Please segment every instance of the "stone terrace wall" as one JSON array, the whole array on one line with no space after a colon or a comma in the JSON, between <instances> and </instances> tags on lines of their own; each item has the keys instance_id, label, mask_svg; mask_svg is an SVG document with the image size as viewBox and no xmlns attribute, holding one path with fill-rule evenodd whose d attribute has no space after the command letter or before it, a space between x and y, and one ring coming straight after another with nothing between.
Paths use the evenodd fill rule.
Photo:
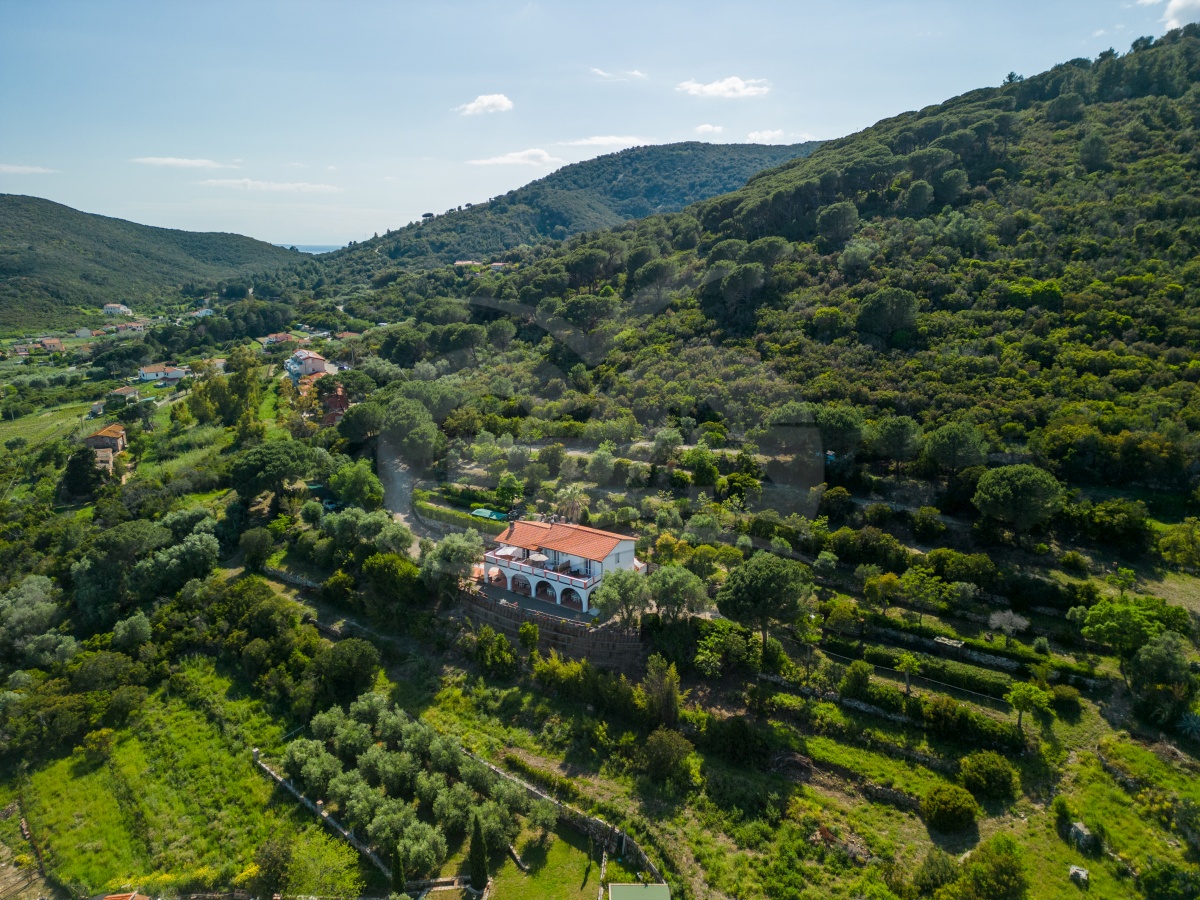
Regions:
<instances>
[{"instance_id":1,"label":"stone terrace wall","mask_svg":"<svg viewBox=\"0 0 1200 900\"><path fill-rule=\"evenodd\" d=\"M546 654L555 649L561 656L577 659L587 659L595 666L622 671L633 672L640 669L643 659L643 648L638 634L620 631L612 625L594 626L519 608L474 592L462 592L462 609L476 624L485 624L504 634L515 643L522 623L530 620L539 626L539 650Z\"/></svg>"}]
</instances>

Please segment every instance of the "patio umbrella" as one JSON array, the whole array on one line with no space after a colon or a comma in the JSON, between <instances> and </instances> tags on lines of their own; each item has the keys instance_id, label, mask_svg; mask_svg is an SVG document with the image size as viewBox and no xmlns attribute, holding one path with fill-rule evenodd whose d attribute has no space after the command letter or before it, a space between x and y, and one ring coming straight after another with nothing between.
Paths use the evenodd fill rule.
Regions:
<instances>
[{"instance_id":1,"label":"patio umbrella","mask_svg":"<svg viewBox=\"0 0 1200 900\"><path fill-rule=\"evenodd\" d=\"M510 557L519 552L519 548L510 546L506 546L496 552L494 555L498 557Z\"/></svg>"},{"instance_id":2,"label":"patio umbrella","mask_svg":"<svg viewBox=\"0 0 1200 900\"><path fill-rule=\"evenodd\" d=\"M528 560L532 562L542 563L547 562L549 558L546 555L536 552L529 554Z\"/></svg>"}]
</instances>

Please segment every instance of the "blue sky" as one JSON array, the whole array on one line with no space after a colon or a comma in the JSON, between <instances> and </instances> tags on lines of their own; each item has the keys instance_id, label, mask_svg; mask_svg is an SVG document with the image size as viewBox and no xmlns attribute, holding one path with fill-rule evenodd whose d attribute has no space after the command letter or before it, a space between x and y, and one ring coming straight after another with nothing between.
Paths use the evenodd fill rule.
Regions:
<instances>
[{"instance_id":1,"label":"blue sky","mask_svg":"<svg viewBox=\"0 0 1200 900\"><path fill-rule=\"evenodd\" d=\"M38 195L88 211L160 226L241 233L280 243L341 244L465 202L481 201L549 173L553 168L637 143L689 140L785 142L850 134L882 118L999 81L1010 71L1031 75L1067 59L1127 48L1138 35L1161 35L1172 22L1200 21L1200 0L942 0L806 2L399 2L61 2L57 0L0 0L0 192Z\"/></svg>"}]
</instances>

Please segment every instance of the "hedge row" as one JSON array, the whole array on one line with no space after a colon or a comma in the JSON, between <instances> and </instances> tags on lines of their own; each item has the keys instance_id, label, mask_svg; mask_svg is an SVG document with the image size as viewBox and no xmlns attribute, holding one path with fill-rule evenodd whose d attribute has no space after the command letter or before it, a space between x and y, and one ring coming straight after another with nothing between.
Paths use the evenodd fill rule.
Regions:
<instances>
[{"instance_id":1,"label":"hedge row","mask_svg":"<svg viewBox=\"0 0 1200 900\"><path fill-rule=\"evenodd\" d=\"M582 796L576 785L569 779L550 770L534 766L522 758L512 754L505 754L502 758L503 765L520 775L528 781L552 792L561 799L576 801Z\"/></svg>"},{"instance_id":2,"label":"hedge row","mask_svg":"<svg viewBox=\"0 0 1200 900\"><path fill-rule=\"evenodd\" d=\"M494 535L502 533L507 528L507 524L475 516L432 504L426 501L414 498L414 509L423 517L466 529L468 528Z\"/></svg>"},{"instance_id":3,"label":"hedge row","mask_svg":"<svg viewBox=\"0 0 1200 900\"><path fill-rule=\"evenodd\" d=\"M919 652L912 653L921 663L920 676L955 687L997 698L1004 698L1014 679L1008 674ZM826 637L823 645L835 653L852 658L862 658L875 665L895 669L904 650L877 645L866 645L860 653L858 644Z\"/></svg>"},{"instance_id":4,"label":"hedge row","mask_svg":"<svg viewBox=\"0 0 1200 900\"><path fill-rule=\"evenodd\" d=\"M981 653L1010 659L1027 667L1031 665L1046 666L1062 675L1077 675L1089 678L1101 678L1091 666L1072 662L1062 658L1040 654L1028 647L1014 643L1006 647L1000 642L989 642L976 638L966 638L947 629L939 629L926 625L906 622L874 613L868 617L868 622L872 627L907 633L931 639L941 636L949 636L962 641L967 648Z\"/></svg>"},{"instance_id":5,"label":"hedge row","mask_svg":"<svg viewBox=\"0 0 1200 900\"><path fill-rule=\"evenodd\" d=\"M1025 746L1024 737L1014 723L1001 721L976 711L943 694L927 697L916 695L906 697L898 687L871 680L863 692L855 692L855 698L890 712L902 714L942 738L968 746L990 748L1012 753L1022 751Z\"/></svg>"}]
</instances>

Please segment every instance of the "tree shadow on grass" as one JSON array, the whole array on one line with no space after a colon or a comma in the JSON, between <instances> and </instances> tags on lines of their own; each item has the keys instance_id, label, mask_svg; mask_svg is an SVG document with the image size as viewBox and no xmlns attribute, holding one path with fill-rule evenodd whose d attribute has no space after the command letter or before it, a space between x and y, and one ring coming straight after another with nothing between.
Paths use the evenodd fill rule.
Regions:
<instances>
[{"instance_id":1,"label":"tree shadow on grass","mask_svg":"<svg viewBox=\"0 0 1200 900\"><path fill-rule=\"evenodd\" d=\"M942 850L953 855L957 856L975 847L980 842L980 833L976 824L972 824L969 828L953 832L941 832L927 825L927 831L931 841Z\"/></svg>"},{"instance_id":2,"label":"tree shadow on grass","mask_svg":"<svg viewBox=\"0 0 1200 900\"><path fill-rule=\"evenodd\" d=\"M550 841L550 836L541 839L529 841L526 845L521 848L521 859L529 869L528 875L536 875L547 864Z\"/></svg>"}]
</instances>

